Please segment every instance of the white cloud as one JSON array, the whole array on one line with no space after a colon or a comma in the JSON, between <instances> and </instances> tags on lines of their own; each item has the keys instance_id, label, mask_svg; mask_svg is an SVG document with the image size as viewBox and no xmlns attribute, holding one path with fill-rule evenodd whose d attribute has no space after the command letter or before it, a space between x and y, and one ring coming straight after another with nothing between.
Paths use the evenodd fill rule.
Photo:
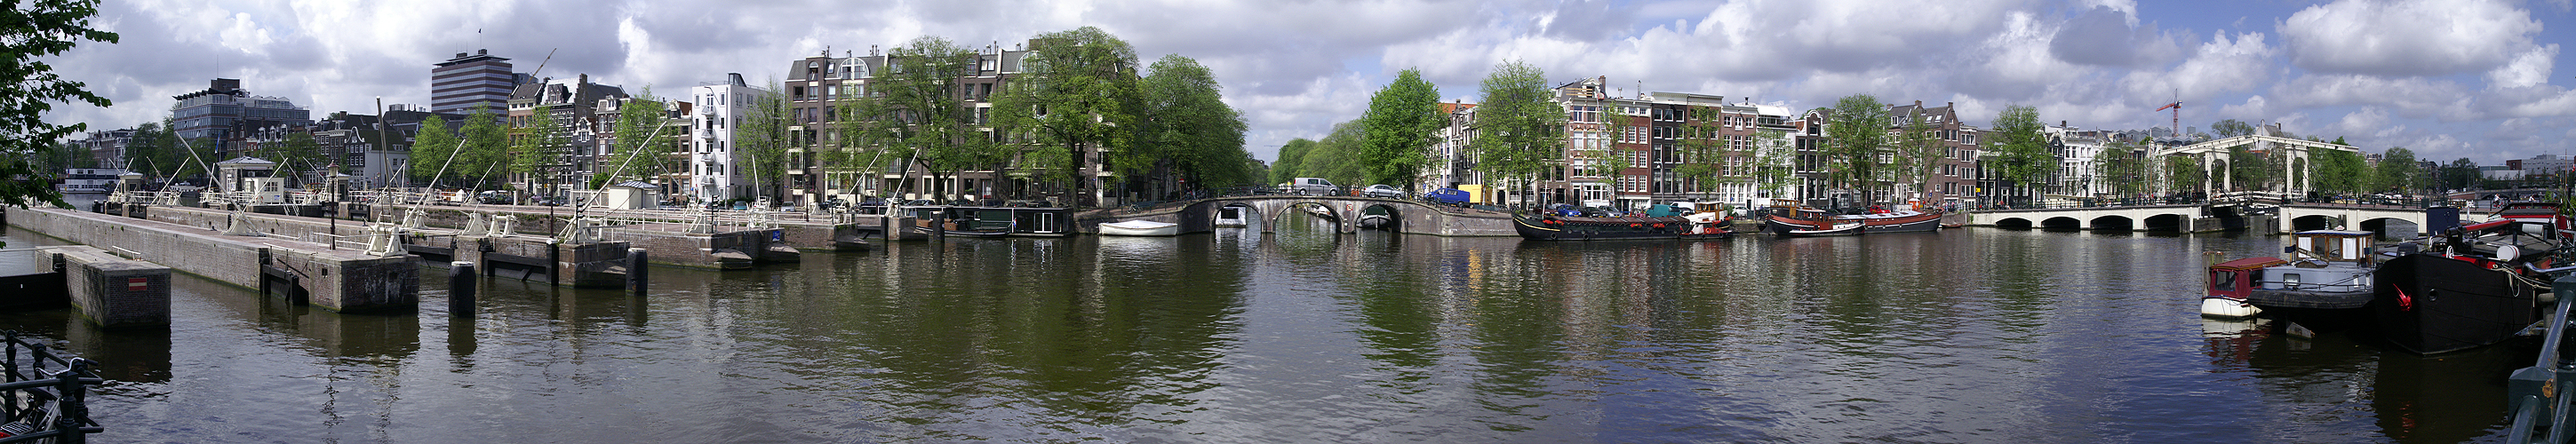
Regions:
<instances>
[{"instance_id":1,"label":"white cloud","mask_svg":"<svg viewBox=\"0 0 2576 444\"><path fill-rule=\"evenodd\" d=\"M2535 46L2517 56L2510 62L2489 71L2486 76L2490 86L2497 88L2514 88L2534 86L2545 83L2551 75L2558 44Z\"/></svg>"},{"instance_id":2,"label":"white cloud","mask_svg":"<svg viewBox=\"0 0 2576 444\"><path fill-rule=\"evenodd\" d=\"M2321 72L2395 76L2423 76L2481 72L2503 64L2531 42L2531 36L2543 28L2529 13L2499 0L2339 0L2330 4L2311 6L2291 16L2279 26L2297 67Z\"/></svg>"},{"instance_id":3,"label":"white cloud","mask_svg":"<svg viewBox=\"0 0 2576 444\"><path fill-rule=\"evenodd\" d=\"M2391 121L2386 111L2376 107L2365 107L2347 114L2329 129L2335 132L2343 134L2376 134L2392 129Z\"/></svg>"},{"instance_id":4,"label":"white cloud","mask_svg":"<svg viewBox=\"0 0 2576 444\"><path fill-rule=\"evenodd\" d=\"M2274 87L2272 92L2287 105L2298 107L2327 107L2361 105L2395 108L2402 116L2413 118L2437 118L2453 121L2480 117L2471 108L2470 90L2456 82L2421 78L2389 78L2347 74L2343 75L2309 75L2291 79Z\"/></svg>"},{"instance_id":5,"label":"white cloud","mask_svg":"<svg viewBox=\"0 0 2576 444\"><path fill-rule=\"evenodd\" d=\"M2230 93L2250 91L2269 82L2272 77L2274 49L2265 43L2265 35L2260 33L2242 33L2231 37L2223 32L2214 33L2210 41L2200 44L2189 58L2166 71L2129 71L2120 83L2126 86L2127 105L2152 107L2174 101L2177 97L2186 103L2207 103L2215 97Z\"/></svg>"},{"instance_id":6,"label":"white cloud","mask_svg":"<svg viewBox=\"0 0 2576 444\"><path fill-rule=\"evenodd\" d=\"M547 78L587 74L598 81L675 96L681 88L737 71L756 83L781 78L786 61L823 51L862 53L933 34L970 47L1019 45L1036 34L1095 25L1132 43L1143 62L1174 53L1194 58L1215 71L1229 102L1246 114L1256 156L1293 137L1321 138L1334 123L1356 118L1370 95L1398 70L1419 66L1447 98L1474 98L1478 81L1500 60L1518 58L1545 69L1556 82L1606 75L1617 92L1676 91L1754 99L1801 111L1864 92L1891 103L1953 103L1974 123L2013 103L2039 107L2045 120L2093 128L2129 129L2165 125L2166 114L2148 111L2181 95L2187 127L2222 118L2293 123L2292 132L2328 134L2364 122L2373 127L2341 134L2425 150L2441 139L2486 141L2504 118L2534 126L2576 124L2576 92L2550 83L2562 39L2540 32L2540 20L2506 0L2342 0L2279 17L2248 17L2246 23L2276 23L2262 32L2176 26L2214 12L2136 0L1970 0L1895 7L1877 0L1414 1L1312 0L1291 1L895 0L863 9L812 4L492 0L442 3L263 0L196 2L140 0L103 3L98 24L124 35L120 45L86 45L49 63L118 103L112 108L61 106L50 120L122 127L163 118L173 95L204 88L208 78L242 78L254 94L289 97L320 115L342 110L371 112L375 96L392 103L427 103L427 70L455 53L485 48ZM2569 136L2551 129L2513 132L2509 146L2541 152Z\"/></svg>"}]
</instances>

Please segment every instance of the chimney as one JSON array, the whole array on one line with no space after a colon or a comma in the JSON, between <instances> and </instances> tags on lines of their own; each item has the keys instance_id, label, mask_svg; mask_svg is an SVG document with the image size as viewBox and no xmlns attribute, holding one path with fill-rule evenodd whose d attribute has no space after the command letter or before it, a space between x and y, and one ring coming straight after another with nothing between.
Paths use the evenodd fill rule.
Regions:
<instances>
[{"instance_id":1,"label":"chimney","mask_svg":"<svg viewBox=\"0 0 2576 444\"><path fill-rule=\"evenodd\" d=\"M586 72L578 75L577 80L577 84L589 84Z\"/></svg>"},{"instance_id":2,"label":"chimney","mask_svg":"<svg viewBox=\"0 0 2576 444\"><path fill-rule=\"evenodd\" d=\"M478 49L476 53L478 55L488 55L488 49Z\"/></svg>"},{"instance_id":3,"label":"chimney","mask_svg":"<svg viewBox=\"0 0 2576 444\"><path fill-rule=\"evenodd\" d=\"M454 58L458 59L462 59L468 57L468 53L461 52L456 54Z\"/></svg>"}]
</instances>

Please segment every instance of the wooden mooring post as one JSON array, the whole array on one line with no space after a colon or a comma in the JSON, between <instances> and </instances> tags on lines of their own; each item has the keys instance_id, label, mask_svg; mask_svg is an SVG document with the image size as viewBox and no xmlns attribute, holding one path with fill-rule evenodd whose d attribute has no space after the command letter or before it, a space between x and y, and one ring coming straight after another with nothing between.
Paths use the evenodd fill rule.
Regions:
<instances>
[{"instance_id":1,"label":"wooden mooring post","mask_svg":"<svg viewBox=\"0 0 2576 444\"><path fill-rule=\"evenodd\" d=\"M647 250L639 248L628 248L627 253L627 277L626 288L632 295L641 296L645 294L647 285L649 281L648 273Z\"/></svg>"},{"instance_id":2,"label":"wooden mooring post","mask_svg":"<svg viewBox=\"0 0 2576 444\"><path fill-rule=\"evenodd\" d=\"M476 296L476 285L480 276L475 271L476 266L475 262L457 261L452 263L448 273L450 290L449 309L452 317L475 317Z\"/></svg>"}]
</instances>

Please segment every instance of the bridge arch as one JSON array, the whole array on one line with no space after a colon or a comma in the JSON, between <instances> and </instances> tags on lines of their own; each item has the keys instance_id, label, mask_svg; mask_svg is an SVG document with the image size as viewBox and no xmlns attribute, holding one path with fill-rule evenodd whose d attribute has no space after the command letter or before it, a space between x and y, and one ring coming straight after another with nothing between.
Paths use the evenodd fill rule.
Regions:
<instances>
[{"instance_id":1,"label":"bridge arch","mask_svg":"<svg viewBox=\"0 0 2576 444\"><path fill-rule=\"evenodd\" d=\"M1360 229L1376 229L1394 232L1401 232L1401 226L1406 218L1403 210L1392 204L1380 202L1362 203L1353 216L1359 218L1348 222L1354 227ZM1386 217L1380 226L1370 226L1363 223L1368 221L1373 214L1382 214Z\"/></svg>"},{"instance_id":2,"label":"bridge arch","mask_svg":"<svg viewBox=\"0 0 2576 444\"><path fill-rule=\"evenodd\" d=\"M1999 228L2017 230L2028 230L2034 227L2034 222L2026 218L2014 217L2007 217L1996 221L1993 225Z\"/></svg>"},{"instance_id":3,"label":"bridge arch","mask_svg":"<svg viewBox=\"0 0 2576 444\"><path fill-rule=\"evenodd\" d=\"M2080 230L2084 227L2081 220L2073 217L2061 216L2046 218L2040 222L2041 228L2045 230Z\"/></svg>"},{"instance_id":4,"label":"bridge arch","mask_svg":"<svg viewBox=\"0 0 2576 444\"><path fill-rule=\"evenodd\" d=\"M2326 215L2308 215L2287 219L2288 231L2294 232L2303 231L2332 229L2336 218Z\"/></svg>"},{"instance_id":5,"label":"bridge arch","mask_svg":"<svg viewBox=\"0 0 2576 444\"><path fill-rule=\"evenodd\" d=\"M1305 208L1318 208L1322 210L1323 214L1328 215L1333 223L1337 232L1348 232L1352 222L1350 217L1342 212L1329 202L1312 199L1299 199L1285 202L1274 209L1266 212L1264 231L1275 231L1286 217L1293 212L1309 211Z\"/></svg>"},{"instance_id":6,"label":"bridge arch","mask_svg":"<svg viewBox=\"0 0 2576 444\"><path fill-rule=\"evenodd\" d=\"M2149 216L2144 219L2143 227L2145 231L2158 232L2172 232L2177 233L2186 231L2190 218L2181 214L2168 213Z\"/></svg>"},{"instance_id":7,"label":"bridge arch","mask_svg":"<svg viewBox=\"0 0 2576 444\"><path fill-rule=\"evenodd\" d=\"M2108 215L2097 217L2087 222L2090 229L2098 231L2135 231L2136 227L2133 220L2129 217L2117 215Z\"/></svg>"},{"instance_id":8,"label":"bridge arch","mask_svg":"<svg viewBox=\"0 0 2576 444\"><path fill-rule=\"evenodd\" d=\"M2377 233L2385 237L2410 238L2419 233L2424 228L2415 222L2401 218L2384 217L2364 220L2358 224L2360 229Z\"/></svg>"}]
</instances>

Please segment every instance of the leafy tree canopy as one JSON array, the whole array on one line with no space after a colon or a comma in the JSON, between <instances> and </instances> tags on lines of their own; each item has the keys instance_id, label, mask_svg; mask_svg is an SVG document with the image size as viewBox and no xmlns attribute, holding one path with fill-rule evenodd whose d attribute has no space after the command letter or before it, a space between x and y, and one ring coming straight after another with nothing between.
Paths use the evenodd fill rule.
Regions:
<instances>
[{"instance_id":1,"label":"leafy tree canopy","mask_svg":"<svg viewBox=\"0 0 2576 444\"><path fill-rule=\"evenodd\" d=\"M120 37L115 33L90 28L89 19L97 14L97 0L56 0L17 4L0 12L0 21L10 24L0 30L0 53L12 60L0 66L0 78L17 79L0 97L0 176L51 177L60 172L40 170L38 164L59 140L87 129L86 124L58 125L44 121L44 115L58 103L77 101L100 107L111 106L111 100L86 90L86 83L61 78L42 58L59 55L74 48L81 41L115 44ZM58 190L47 180L0 180L0 204L26 207L33 202L69 208Z\"/></svg>"}]
</instances>

